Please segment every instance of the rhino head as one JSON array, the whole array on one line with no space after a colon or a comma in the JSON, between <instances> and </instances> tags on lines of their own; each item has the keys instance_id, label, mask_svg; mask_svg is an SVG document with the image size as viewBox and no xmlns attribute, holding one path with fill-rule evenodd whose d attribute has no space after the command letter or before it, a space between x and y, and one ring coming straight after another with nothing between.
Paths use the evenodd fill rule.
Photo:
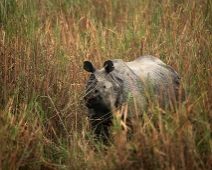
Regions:
<instances>
[{"instance_id":1,"label":"rhino head","mask_svg":"<svg viewBox=\"0 0 212 170\"><path fill-rule=\"evenodd\" d=\"M110 110L117 106L118 104L121 88L120 82L114 74L112 74L115 68L113 63L110 59L104 63L102 70L98 70L93 66L91 62L87 61L84 62L84 70L91 73L91 74L85 87L85 95L84 99L86 102L86 106L90 109L94 109L96 114L95 117L99 117L103 115L98 115L98 113L102 112L99 110Z\"/></svg>"}]
</instances>

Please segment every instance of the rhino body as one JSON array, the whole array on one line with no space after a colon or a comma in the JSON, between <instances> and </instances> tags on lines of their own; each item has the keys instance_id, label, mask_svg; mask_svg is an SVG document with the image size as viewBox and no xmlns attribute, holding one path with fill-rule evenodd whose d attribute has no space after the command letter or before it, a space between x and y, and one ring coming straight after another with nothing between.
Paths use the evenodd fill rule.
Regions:
<instances>
[{"instance_id":1,"label":"rhino body","mask_svg":"<svg viewBox=\"0 0 212 170\"><path fill-rule=\"evenodd\" d=\"M162 62L161 60L155 57L149 55L139 57L133 61L129 62L125 62L121 59L109 60L105 62L102 69L98 70L93 66L91 62L87 61L84 62L84 69L91 73L91 74L85 87L85 97L86 105L88 109L87 115L90 119L92 126L95 130L95 132L98 136L104 133L108 135L107 127L111 125L112 111L126 103L130 103L131 100L136 101L137 106L141 107L145 110L148 106L148 99L151 97L157 97L158 104L162 109L166 109L172 103L179 100L180 96L182 98L180 100L184 100L184 93L179 95L180 81L180 77L176 71L171 67ZM129 111L127 117L129 118L135 116L132 112Z\"/></svg>"}]
</instances>

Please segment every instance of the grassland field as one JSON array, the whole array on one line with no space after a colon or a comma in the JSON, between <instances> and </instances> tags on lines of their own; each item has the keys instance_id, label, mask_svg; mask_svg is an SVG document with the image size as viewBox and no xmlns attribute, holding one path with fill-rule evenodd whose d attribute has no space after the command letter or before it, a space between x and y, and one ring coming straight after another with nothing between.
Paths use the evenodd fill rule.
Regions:
<instances>
[{"instance_id":1,"label":"grassland field","mask_svg":"<svg viewBox=\"0 0 212 170\"><path fill-rule=\"evenodd\" d=\"M74 0L1 0L0 5L0 152L0 170L30 169L63 170L69 169L74 170L87 169L102 170L132 170L136 169L145 170L177 170L212 169L212 0L206 0ZM86 108L83 99L84 86L89 75L83 69L83 61L90 60L100 69L105 60L118 58L129 61L146 54L150 54L157 57L174 68L181 76L182 87L186 89L186 102L180 103L174 114L167 111L162 111L153 104L150 109L152 117L144 116L142 121L136 125L132 140L125 142L126 133L121 132L118 124L112 131L112 138L109 146L95 142L86 114ZM162 113L167 116L162 118Z\"/></svg>"}]
</instances>

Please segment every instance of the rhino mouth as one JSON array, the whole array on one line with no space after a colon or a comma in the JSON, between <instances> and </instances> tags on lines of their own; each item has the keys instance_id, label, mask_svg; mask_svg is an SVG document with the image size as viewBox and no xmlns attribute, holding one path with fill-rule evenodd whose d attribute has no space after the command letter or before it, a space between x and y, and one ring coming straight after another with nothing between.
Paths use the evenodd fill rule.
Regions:
<instances>
[{"instance_id":1,"label":"rhino mouth","mask_svg":"<svg viewBox=\"0 0 212 170\"><path fill-rule=\"evenodd\" d=\"M88 96L84 97L84 99L86 103L86 107L90 109L99 108L104 108L105 106L104 102L103 101L101 96Z\"/></svg>"}]
</instances>

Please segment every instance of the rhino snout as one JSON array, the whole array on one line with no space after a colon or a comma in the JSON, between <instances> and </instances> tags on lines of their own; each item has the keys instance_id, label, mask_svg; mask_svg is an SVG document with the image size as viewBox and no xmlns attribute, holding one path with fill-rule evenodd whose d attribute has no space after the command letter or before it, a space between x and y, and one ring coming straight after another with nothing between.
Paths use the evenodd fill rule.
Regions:
<instances>
[{"instance_id":1,"label":"rhino snout","mask_svg":"<svg viewBox=\"0 0 212 170\"><path fill-rule=\"evenodd\" d=\"M90 92L86 93L86 97L85 95L84 100L89 101L87 100L95 98L99 96L99 92L96 88L95 90L93 90Z\"/></svg>"},{"instance_id":2,"label":"rhino snout","mask_svg":"<svg viewBox=\"0 0 212 170\"><path fill-rule=\"evenodd\" d=\"M89 96L85 96L84 99L86 101L90 101L88 100L93 99L97 97L98 96L90 95Z\"/></svg>"}]
</instances>

